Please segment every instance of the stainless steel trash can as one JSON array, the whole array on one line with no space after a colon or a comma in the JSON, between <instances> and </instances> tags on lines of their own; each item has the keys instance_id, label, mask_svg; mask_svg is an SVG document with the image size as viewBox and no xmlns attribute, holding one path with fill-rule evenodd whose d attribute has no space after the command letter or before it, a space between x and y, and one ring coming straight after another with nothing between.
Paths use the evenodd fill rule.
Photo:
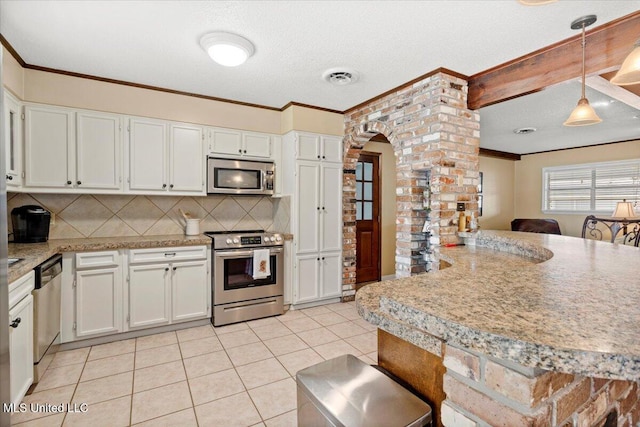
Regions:
<instances>
[{"instance_id":1,"label":"stainless steel trash can","mask_svg":"<svg viewBox=\"0 0 640 427\"><path fill-rule=\"evenodd\" d=\"M296 374L298 427L406 427L431 426L432 414L430 406L403 387L376 369L368 365L352 355L344 355L301 370Z\"/></svg>"}]
</instances>

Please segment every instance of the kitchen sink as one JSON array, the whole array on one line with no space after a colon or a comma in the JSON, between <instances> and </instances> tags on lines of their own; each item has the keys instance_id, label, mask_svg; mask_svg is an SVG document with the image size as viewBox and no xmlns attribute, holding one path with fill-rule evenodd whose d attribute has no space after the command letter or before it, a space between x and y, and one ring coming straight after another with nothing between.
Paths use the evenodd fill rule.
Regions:
<instances>
[{"instance_id":1,"label":"kitchen sink","mask_svg":"<svg viewBox=\"0 0 640 427\"><path fill-rule=\"evenodd\" d=\"M23 260L23 258L8 258L8 266L10 266L14 264Z\"/></svg>"}]
</instances>

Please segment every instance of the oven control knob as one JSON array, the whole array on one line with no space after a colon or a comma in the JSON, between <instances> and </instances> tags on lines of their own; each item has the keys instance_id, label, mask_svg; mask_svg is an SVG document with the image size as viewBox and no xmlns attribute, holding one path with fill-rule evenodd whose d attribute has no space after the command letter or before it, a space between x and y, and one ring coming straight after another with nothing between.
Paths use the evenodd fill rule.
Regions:
<instances>
[{"instance_id":1,"label":"oven control knob","mask_svg":"<svg viewBox=\"0 0 640 427\"><path fill-rule=\"evenodd\" d=\"M241 241L237 238L233 238L233 243L235 244L237 244Z\"/></svg>"},{"instance_id":2,"label":"oven control knob","mask_svg":"<svg viewBox=\"0 0 640 427\"><path fill-rule=\"evenodd\" d=\"M269 242L273 240L269 237L267 235L266 237L265 235L264 240L265 242Z\"/></svg>"},{"instance_id":3,"label":"oven control knob","mask_svg":"<svg viewBox=\"0 0 640 427\"><path fill-rule=\"evenodd\" d=\"M282 241L282 237L278 235L278 236L275 237L275 239L277 242L281 242Z\"/></svg>"},{"instance_id":4,"label":"oven control knob","mask_svg":"<svg viewBox=\"0 0 640 427\"><path fill-rule=\"evenodd\" d=\"M226 243L229 244L233 243L232 242L232 240L230 239L226 239Z\"/></svg>"}]
</instances>

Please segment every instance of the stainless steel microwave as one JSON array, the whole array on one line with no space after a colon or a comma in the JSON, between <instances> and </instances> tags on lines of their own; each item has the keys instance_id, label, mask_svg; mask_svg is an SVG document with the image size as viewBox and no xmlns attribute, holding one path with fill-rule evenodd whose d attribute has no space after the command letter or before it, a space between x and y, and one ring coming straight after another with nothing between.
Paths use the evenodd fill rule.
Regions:
<instances>
[{"instance_id":1,"label":"stainless steel microwave","mask_svg":"<svg viewBox=\"0 0 640 427\"><path fill-rule=\"evenodd\" d=\"M207 182L207 194L214 194L258 195L273 195L274 191L275 173L274 163L270 161L240 160L208 157Z\"/></svg>"}]
</instances>

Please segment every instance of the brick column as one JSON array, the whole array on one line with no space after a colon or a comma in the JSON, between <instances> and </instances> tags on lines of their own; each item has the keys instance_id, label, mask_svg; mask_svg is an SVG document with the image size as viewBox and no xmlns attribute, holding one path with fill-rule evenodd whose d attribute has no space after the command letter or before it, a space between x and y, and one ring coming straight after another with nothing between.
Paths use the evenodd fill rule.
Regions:
<instances>
[{"instance_id":1,"label":"brick column","mask_svg":"<svg viewBox=\"0 0 640 427\"><path fill-rule=\"evenodd\" d=\"M425 272L426 264L421 253L427 248L428 244L422 231L427 215L423 207L423 196L425 189L430 188L430 217L433 245L457 242L456 228L453 222L457 202L465 202L467 215L477 216L477 204L476 187L478 183L479 114L467 109L467 81L454 73L438 72L348 112L345 116L346 136L345 140L344 191L344 266L343 299L352 299L355 292L355 233L353 172L362 146L374 135L381 133L392 143L396 157L397 190L396 235L396 275L402 277ZM437 258L437 245L434 252Z\"/></svg>"}]
</instances>

